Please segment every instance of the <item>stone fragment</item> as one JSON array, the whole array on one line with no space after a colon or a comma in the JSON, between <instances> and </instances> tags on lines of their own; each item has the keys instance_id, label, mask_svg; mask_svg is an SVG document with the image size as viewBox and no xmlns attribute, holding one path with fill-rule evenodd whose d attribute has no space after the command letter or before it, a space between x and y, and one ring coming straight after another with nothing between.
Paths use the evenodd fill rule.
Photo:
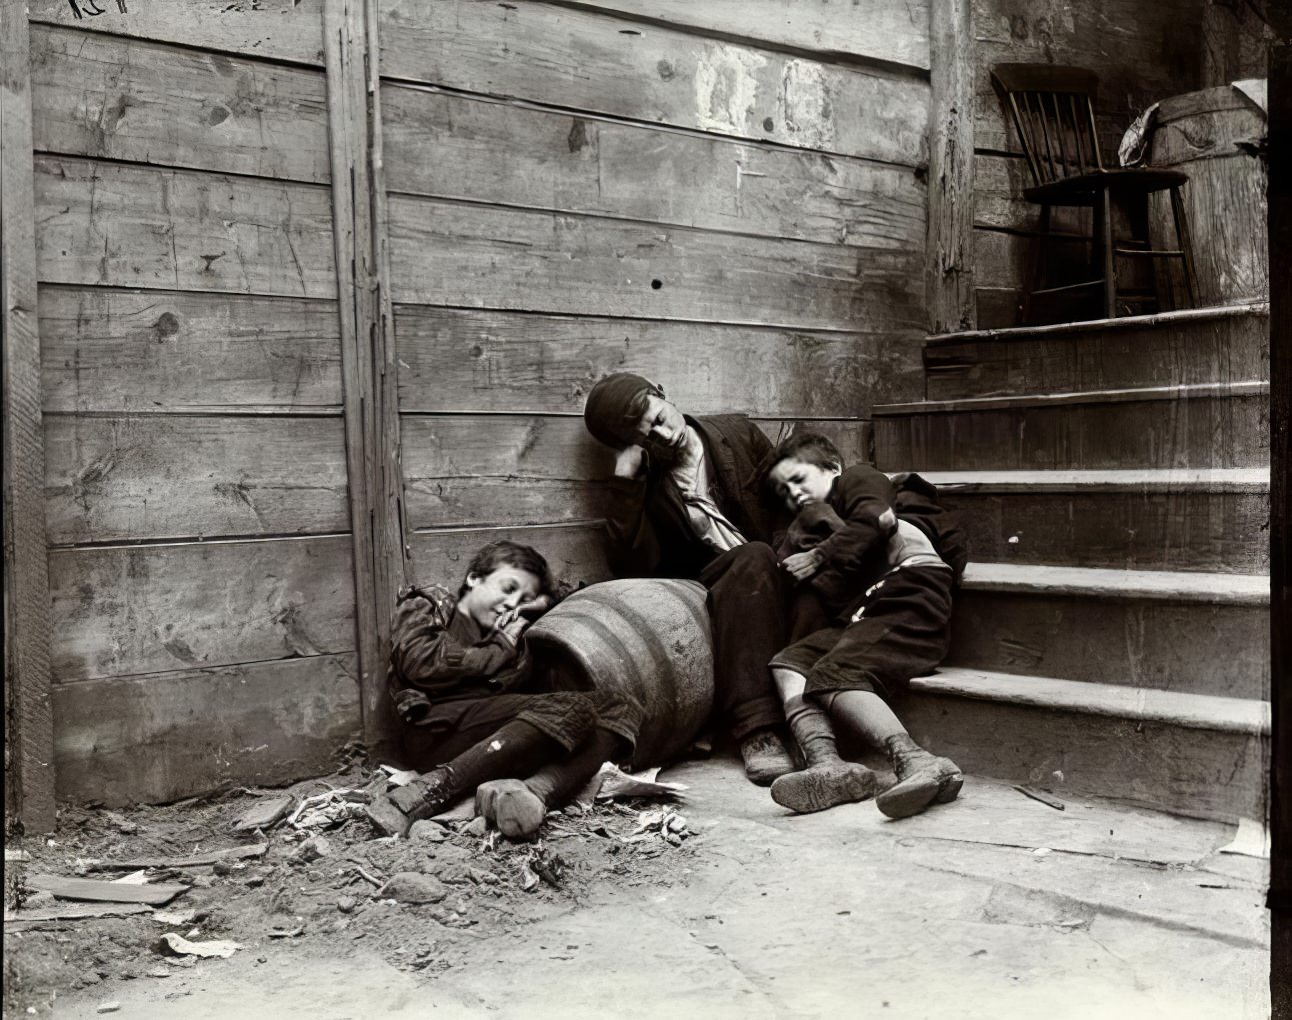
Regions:
<instances>
[{"instance_id":1,"label":"stone fragment","mask_svg":"<svg viewBox=\"0 0 1292 1020\"><path fill-rule=\"evenodd\" d=\"M415 872L402 872L393 876L377 893L382 897L406 903L437 903L443 900L448 893L444 885L438 878Z\"/></svg>"},{"instance_id":2,"label":"stone fragment","mask_svg":"<svg viewBox=\"0 0 1292 1020\"><path fill-rule=\"evenodd\" d=\"M413 823L408 833L408 838L413 841L433 842L438 843L448 840L448 834L444 827L438 823L430 820L420 820Z\"/></svg>"}]
</instances>

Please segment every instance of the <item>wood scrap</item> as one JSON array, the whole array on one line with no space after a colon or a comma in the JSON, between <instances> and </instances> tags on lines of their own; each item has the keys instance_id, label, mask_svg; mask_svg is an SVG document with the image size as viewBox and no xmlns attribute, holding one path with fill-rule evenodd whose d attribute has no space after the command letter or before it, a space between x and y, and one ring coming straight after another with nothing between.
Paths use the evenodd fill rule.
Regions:
<instances>
[{"instance_id":1,"label":"wood scrap","mask_svg":"<svg viewBox=\"0 0 1292 1020\"><path fill-rule=\"evenodd\" d=\"M6 911L3 918L6 929L17 930L54 921L75 920L98 917L121 916L150 913L152 908L146 903L64 903L51 907Z\"/></svg>"},{"instance_id":2,"label":"wood scrap","mask_svg":"<svg viewBox=\"0 0 1292 1020\"><path fill-rule=\"evenodd\" d=\"M113 861L96 861L87 863L88 870L96 871L123 870L142 868L179 868L209 866L223 861L238 860L261 857L267 852L270 843L264 842L257 844L242 846L200 854L178 857L144 857Z\"/></svg>"},{"instance_id":3,"label":"wood scrap","mask_svg":"<svg viewBox=\"0 0 1292 1020\"><path fill-rule=\"evenodd\" d=\"M1015 785L1014 789L1028 797L1055 809L1061 811L1067 810L1064 802L1053 796L1043 791L1020 785Z\"/></svg>"},{"instance_id":4,"label":"wood scrap","mask_svg":"<svg viewBox=\"0 0 1292 1020\"><path fill-rule=\"evenodd\" d=\"M23 882L29 889L48 891L58 898L99 902L163 905L189 889L187 885L161 883L145 885L136 885L43 874L28 874Z\"/></svg>"},{"instance_id":5,"label":"wood scrap","mask_svg":"<svg viewBox=\"0 0 1292 1020\"><path fill-rule=\"evenodd\" d=\"M238 832L269 828L282 819L292 808L295 801L292 796L267 798L254 804L240 815L232 824L232 831Z\"/></svg>"}]
</instances>

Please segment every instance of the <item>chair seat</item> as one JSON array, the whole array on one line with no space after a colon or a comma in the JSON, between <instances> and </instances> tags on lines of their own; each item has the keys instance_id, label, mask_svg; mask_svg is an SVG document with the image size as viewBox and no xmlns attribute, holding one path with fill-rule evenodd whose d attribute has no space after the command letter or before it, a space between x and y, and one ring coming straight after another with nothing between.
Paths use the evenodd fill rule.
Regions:
<instances>
[{"instance_id":1,"label":"chair seat","mask_svg":"<svg viewBox=\"0 0 1292 1020\"><path fill-rule=\"evenodd\" d=\"M1178 171L1147 167L1128 167L1094 172L1065 178L1026 189L1023 194L1027 200L1042 203L1066 205L1091 205L1106 188L1116 193L1147 194L1187 183L1188 174Z\"/></svg>"}]
</instances>

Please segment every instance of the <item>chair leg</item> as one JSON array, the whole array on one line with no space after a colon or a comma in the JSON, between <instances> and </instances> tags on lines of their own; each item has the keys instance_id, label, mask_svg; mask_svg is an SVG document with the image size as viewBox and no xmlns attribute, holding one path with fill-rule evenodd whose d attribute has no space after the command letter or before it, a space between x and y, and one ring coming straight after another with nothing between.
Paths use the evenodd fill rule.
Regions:
<instances>
[{"instance_id":1,"label":"chair leg","mask_svg":"<svg viewBox=\"0 0 1292 1020\"><path fill-rule=\"evenodd\" d=\"M1169 188L1171 206L1177 240L1181 251L1186 295L1188 300L1188 307L1197 307L1196 285L1192 255L1192 243L1179 186Z\"/></svg>"},{"instance_id":2,"label":"chair leg","mask_svg":"<svg viewBox=\"0 0 1292 1020\"><path fill-rule=\"evenodd\" d=\"M1038 232L1031 246L1032 261L1030 282L1024 297L1022 313L1022 324L1032 324L1033 294L1043 286L1045 281L1045 263L1047 259L1052 207L1048 204L1042 204Z\"/></svg>"},{"instance_id":3,"label":"chair leg","mask_svg":"<svg viewBox=\"0 0 1292 1020\"><path fill-rule=\"evenodd\" d=\"M1116 283L1113 244L1113 228L1111 210L1111 196L1109 188L1104 188L1102 192L1098 220L1103 259L1104 301L1105 317L1116 318Z\"/></svg>"}]
</instances>

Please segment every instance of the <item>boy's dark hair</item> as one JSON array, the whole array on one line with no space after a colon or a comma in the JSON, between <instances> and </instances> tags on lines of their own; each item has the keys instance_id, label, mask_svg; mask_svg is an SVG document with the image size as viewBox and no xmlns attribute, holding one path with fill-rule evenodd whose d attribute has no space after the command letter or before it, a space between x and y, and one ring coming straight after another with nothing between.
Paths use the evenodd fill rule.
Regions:
<instances>
[{"instance_id":1,"label":"boy's dark hair","mask_svg":"<svg viewBox=\"0 0 1292 1020\"><path fill-rule=\"evenodd\" d=\"M474 575L483 578L500 567L507 566L527 571L535 575L540 581L540 594L552 594L555 585L546 559L532 547L506 540L501 540L482 547L472 559L468 567L467 576ZM469 591L465 577L458 593L460 599Z\"/></svg>"},{"instance_id":2,"label":"boy's dark hair","mask_svg":"<svg viewBox=\"0 0 1292 1020\"><path fill-rule=\"evenodd\" d=\"M792 435L777 445L766 459L765 478L779 462L792 458L826 469L844 470L843 458L835 445L822 434L810 432L799 432Z\"/></svg>"}]
</instances>

